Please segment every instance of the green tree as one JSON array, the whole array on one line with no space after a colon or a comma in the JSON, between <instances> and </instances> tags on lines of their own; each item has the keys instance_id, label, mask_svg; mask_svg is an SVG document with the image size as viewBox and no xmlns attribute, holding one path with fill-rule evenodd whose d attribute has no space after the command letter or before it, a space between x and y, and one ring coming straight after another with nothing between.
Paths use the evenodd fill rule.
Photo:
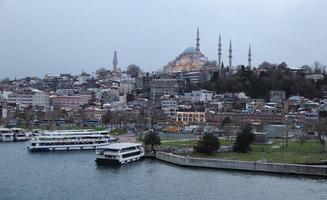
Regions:
<instances>
[{"instance_id":1,"label":"green tree","mask_svg":"<svg viewBox=\"0 0 327 200\"><path fill-rule=\"evenodd\" d=\"M199 140L196 147L196 151L200 153L208 154L209 155L213 153L218 151L220 147L220 142L218 138L211 133L205 133L201 140Z\"/></svg>"},{"instance_id":2,"label":"green tree","mask_svg":"<svg viewBox=\"0 0 327 200\"><path fill-rule=\"evenodd\" d=\"M258 68L264 70L256 73L246 68L244 66L240 67L236 74L223 78L219 78L218 73L214 74L212 78L209 83L202 83L203 88L214 91L222 93L227 92L239 92L243 91L248 95L253 98L260 98L269 99L269 90L281 90L285 91L287 96L298 94L305 97L310 98L317 98L321 97L322 92L327 89L327 75L324 79L318 80L316 83L312 80L306 80L303 72L292 73L288 67L286 63L277 64L273 64L268 62L263 62ZM314 67L319 69L322 67ZM325 66L323 70L325 72Z\"/></svg>"},{"instance_id":3,"label":"green tree","mask_svg":"<svg viewBox=\"0 0 327 200\"><path fill-rule=\"evenodd\" d=\"M130 75L130 76L134 78L138 76L142 71L138 65L132 64L128 66L126 70L126 73Z\"/></svg>"},{"instance_id":4,"label":"green tree","mask_svg":"<svg viewBox=\"0 0 327 200\"><path fill-rule=\"evenodd\" d=\"M254 140L254 135L252 132L252 126L249 124L245 124L247 125L243 126L241 131L237 136L236 141L233 147L233 151L235 152L242 153L246 153L251 150L250 146Z\"/></svg>"},{"instance_id":5,"label":"green tree","mask_svg":"<svg viewBox=\"0 0 327 200\"><path fill-rule=\"evenodd\" d=\"M230 117L225 117L222 121L221 126L224 127L226 125L228 125L232 123L232 121Z\"/></svg>"},{"instance_id":6,"label":"green tree","mask_svg":"<svg viewBox=\"0 0 327 200\"><path fill-rule=\"evenodd\" d=\"M150 147L150 151L155 153L155 146L157 146L161 144L161 140L158 134L153 131L149 132L151 133L146 134L143 141L145 146L148 147Z\"/></svg>"}]
</instances>

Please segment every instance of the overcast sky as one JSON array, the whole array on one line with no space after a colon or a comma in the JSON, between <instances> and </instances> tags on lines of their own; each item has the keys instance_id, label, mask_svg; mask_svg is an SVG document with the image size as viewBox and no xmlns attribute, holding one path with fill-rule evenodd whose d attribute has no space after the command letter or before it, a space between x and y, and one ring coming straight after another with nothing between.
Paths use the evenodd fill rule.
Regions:
<instances>
[{"instance_id":1,"label":"overcast sky","mask_svg":"<svg viewBox=\"0 0 327 200\"><path fill-rule=\"evenodd\" d=\"M229 40L233 40L234 65L246 64L248 45L252 45L253 64L257 65L264 61L279 63L285 61L292 67L310 64L317 60L327 64L327 0L190 0L0 0L0 78L11 77L38 76L42 77L46 74L70 73L77 74L83 70L90 73L101 67L111 68L114 49L118 51L119 67L124 68L128 65L134 63L140 65L145 71L154 71L160 68L172 60L187 47L195 45L196 27L200 27L201 51L211 60L216 60L218 37L220 32L223 40L223 60L227 63L227 51Z\"/></svg>"}]
</instances>

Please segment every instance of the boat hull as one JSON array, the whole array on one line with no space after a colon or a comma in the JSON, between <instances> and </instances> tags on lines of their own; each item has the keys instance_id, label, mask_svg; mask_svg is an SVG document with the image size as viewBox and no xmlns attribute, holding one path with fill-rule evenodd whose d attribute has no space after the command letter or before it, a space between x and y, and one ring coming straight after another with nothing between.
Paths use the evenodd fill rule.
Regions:
<instances>
[{"instance_id":1,"label":"boat hull","mask_svg":"<svg viewBox=\"0 0 327 200\"><path fill-rule=\"evenodd\" d=\"M144 157L133 157L133 158L122 160L122 161L115 159L98 158L96 158L95 162L100 165L112 165L114 166L121 165L137 161L142 159Z\"/></svg>"},{"instance_id":2,"label":"boat hull","mask_svg":"<svg viewBox=\"0 0 327 200\"><path fill-rule=\"evenodd\" d=\"M30 146L29 144L28 148L31 152L35 152L52 151L66 151L83 150L95 150L97 146L102 146L100 145L86 146L54 146L40 147ZM102 145L106 145L107 144L102 144Z\"/></svg>"},{"instance_id":3,"label":"boat hull","mask_svg":"<svg viewBox=\"0 0 327 200\"><path fill-rule=\"evenodd\" d=\"M2 138L2 142L13 142L14 140L14 138Z\"/></svg>"},{"instance_id":4,"label":"boat hull","mask_svg":"<svg viewBox=\"0 0 327 200\"><path fill-rule=\"evenodd\" d=\"M28 141L28 137L17 137L16 136L15 141Z\"/></svg>"},{"instance_id":5,"label":"boat hull","mask_svg":"<svg viewBox=\"0 0 327 200\"><path fill-rule=\"evenodd\" d=\"M106 165L115 166L119 166L122 164L118 161L120 160L106 159L100 158L96 158L95 162L99 165Z\"/></svg>"}]
</instances>

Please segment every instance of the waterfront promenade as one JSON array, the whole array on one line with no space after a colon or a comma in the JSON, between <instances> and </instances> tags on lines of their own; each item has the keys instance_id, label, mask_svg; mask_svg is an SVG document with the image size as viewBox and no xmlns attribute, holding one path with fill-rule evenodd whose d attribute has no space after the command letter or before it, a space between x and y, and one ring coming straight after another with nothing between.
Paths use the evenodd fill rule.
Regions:
<instances>
[{"instance_id":1,"label":"waterfront promenade","mask_svg":"<svg viewBox=\"0 0 327 200\"><path fill-rule=\"evenodd\" d=\"M214 168L218 169L239 170L249 171L264 172L274 173L289 174L293 174L313 176L322 176L327 177L327 166L315 165L286 164L282 163L270 163L258 161L246 161L226 160L218 159L196 158L180 156L172 153L161 152L157 152L156 157L159 160L175 164L182 166L193 167Z\"/></svg>"}]
</instances>

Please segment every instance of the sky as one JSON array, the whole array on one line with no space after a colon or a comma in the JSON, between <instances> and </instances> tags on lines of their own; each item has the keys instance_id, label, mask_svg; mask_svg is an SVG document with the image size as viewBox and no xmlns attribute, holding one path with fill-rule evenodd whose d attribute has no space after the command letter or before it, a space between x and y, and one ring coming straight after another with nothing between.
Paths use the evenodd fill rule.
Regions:
<instances>
[{"instance_id":1,"label":"sky","mask_svg":"<svg viewBox=\"0 0 327 200\"><path fill-rule=\"evenodd\" d=\"M253 65L257 66L264 61L275 63L285 62L291 67L298 67L306 64L310 65L317 60L323 63L327 64L327 0L190 0L59 0L0 0L0 78L19 78L27 76L37 76L42 77L47 74L53 74L66 73L79 74L82 70L91 73L102 67L111 69L114 50L118 52L119 67L123 69L130 64L136 64L146 71L155 71L161 68L176 57L186 48L190 46L195 46L196 30L199 26L201 50L210 60L217 60L217 50L219 32L223 42L223 62L228 63L228 49L229 39L233 44L233 65L247 65L247 59L248 47L251 43Z\"/></svg>"}]
</instances>

